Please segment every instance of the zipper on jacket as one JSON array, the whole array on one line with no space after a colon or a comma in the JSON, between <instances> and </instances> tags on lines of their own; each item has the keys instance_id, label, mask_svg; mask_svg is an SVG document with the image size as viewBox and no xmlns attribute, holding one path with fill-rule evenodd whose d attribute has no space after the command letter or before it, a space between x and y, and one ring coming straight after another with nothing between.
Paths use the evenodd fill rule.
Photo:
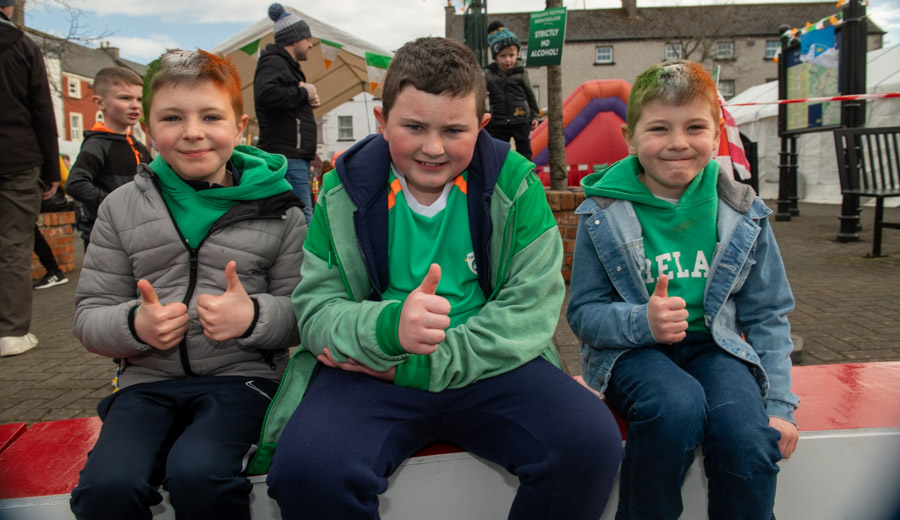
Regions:
<instances>
[{"instance_id":1,"label":"zipper on jacket","mask_svg":"<svg viewBox=\"0 0 900 520\"><path fill-rule=\"evenodd\" d=\"M188 286L183 303L189 308L191 297L196 286L198 266L198 249L189 249L189 279ZM184 338L181 343L181 347L179 351L181 363L186 375L192 377L197 376L193 372L190 366L190 361L187 349L187 340L188 334L186 333Z\"/></svg>"},{"instance_id":2,"label":"zipper on jacket","mask_svg":"<svg viewBox=\"0 0 900 520\"><path fill-rule=\"evenodd\" d=\"M295 119L296 123L296 134L297 138L296 143L296 148L299 150L301 147L302 141L302 137L301 133L302 125L301 120L298 118Z\"/></svg>"},{"instance_id":3,"label":"zipper on jacket","mask_svg":"<svg viewBox=\"0 0 900 520\"><path fill-rule=\"evenodd\" d=\"M324 224L327 231L330 246L329 251L329 269L331 266L333 256L335 265L337 266L349 298L351 301L355 301L353 294L339 257L337 253L336 247L330 227L328 219L327 211L322 211L321 215L324 219Z\"/></svg>"}]
</instances>

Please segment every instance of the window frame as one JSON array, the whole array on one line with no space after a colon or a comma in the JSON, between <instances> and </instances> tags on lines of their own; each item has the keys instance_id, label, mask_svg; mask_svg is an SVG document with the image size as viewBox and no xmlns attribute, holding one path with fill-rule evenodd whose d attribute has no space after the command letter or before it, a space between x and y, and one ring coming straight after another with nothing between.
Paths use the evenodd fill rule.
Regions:
<instances>
[{"instance_id":1,"label":"window frame","mask_svg":"<svg viewBox=\"0 0 900 520\"><path fill-rule=\"evenodd\" d=\"M720 77L718 84L718 89L722 96L726 101L732 99L736 94L736 87L734 79L721 79ZM730 95L726 94L722 87L724 84L730 85Z\"/></svg>"},{"instance_id":2,"label":"window frame","mask_svg":"<svg viewBox=\"0 0 900 520\"><path fill-rule=\"evenodd\" d=\"M615 65L614 52L614 45L595 45L595 54L594 65ZM608 60L601 60L598 52L602 49L608 49L609 53Z\"/></svg>"},{"instance_id":3,"label":"window frame","mask_svg":"<svg viewBox=\"0 0 900 520\"><path fill-rule=\"evenodd\" d=\"M781 44L780 40L767 39L765 42L764 51L764 60L773 60L775 56L777 56L781 48ZM771 55L769 54L770 48L774 50ZM771 48L769 44L773 44Z\"/></svg>"},{"instance_id":4,"label":"window frame","mask_svg":"<svg viewBox=\"0 0 900 520\"><path fill-rule=\"evenodd\" d=\"M66 77L67 85L67 93L70 98L79 99L81 98L81 81L69 76Z\"/></svg>"},{"instance_id":5,"label":"window frame","mask_svg":"<svg viewBox=\"0 0 900 520\"><path fill-rule=\"evenodd\" d=\"M337 115L337 125L338 141L353 141L353 115ZM349 131L349 136L344 135ZM349 125L344 124L349 121Z\"/></svg>"},{"instance_id":6,"label":"window frame","mask_svg":"<svg viewBox=\"0 0 900 520\"><path fill-rule=\"evenodd\" d=\"M735 43L732 39L731 41L716 41L716 53L715 60L731 60L735 59ZM731 49L726 55L722 55L720 51L724 48L722 47Z\"/></svg>"},{"instance_id":7,"label":"window frame","mask_svg":"<svg viewBox=\"0 0 900 520\"><path fill-rule=\"evenodd\" d=\"M664 60L675 59L683 59L684 54L683 49L683 45L680 43L666 43L664 49ZM675 50L677 47L677 55L672 56L669 50Z\"/></svg>"},{"instance_id":8,"label":"window frame","mask_svg":"<svg viewBox=\"0 0 900 520\"><path fill-rule=\"evenodd\" d=\"M69 115L69 140L73 142L79 142L83 141L84 121L83 114L76 112L71 112Z\"/></svg>"}]
</instances>

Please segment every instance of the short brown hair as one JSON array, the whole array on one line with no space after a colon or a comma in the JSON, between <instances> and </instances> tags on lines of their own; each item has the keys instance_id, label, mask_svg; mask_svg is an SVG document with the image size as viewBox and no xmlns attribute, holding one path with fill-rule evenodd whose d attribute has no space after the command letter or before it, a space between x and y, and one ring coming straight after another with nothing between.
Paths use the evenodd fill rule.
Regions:
<instances>
[{"instance_id":1,"label":"short brown hair","mask_svg":"<svg viewBox=\"0 0 900 520\"><path fill-rule=\"evenodd\" d=\"M463 97L475 93L476 116L481 119L486 109L486 94L483 72L477 62L475 55L468 47L454 40L438 37L423 37L403 45L394 56L388 68L385 79L382 98L382 110L386 119L401 90L408 84L421 91L436 95L448 94L454 97Z\"/></svg>"},{"instance_id":2,"label":"short brown hair","mask_svg":"<svg viewBox=\"0 0 900 520\"><path fill-rule=\"evenodd\" d=\"M653 101L658 100L667 105L680 106L687 104L699 97L709 105L714 121L718 121L721 116L716 86L709 72L698 63L687 60L669 60L652 66L638 76L630 92L626 114L626 122L629 132L633 132L645 106Z\"/></svg>"},{"instance_id":3,"label":"short brown hair","mask_svg":"<svg viewBox=\"0 0 900 520\"><path fill-rule=\"evenodd\" d=\"M230 56L223 57L202 50L192 51L176 49L167 51L157 59L148 64L146 80L143 90L143 110L145 119L149 117L151 105L155 94L161 87L169 85L186 84L192 85L204 81L210 81L223 90L229 98L235 117L239 122L244 113L241 79L234 62Z\"/></svg>"},{"instance_id":4,"label":"short brown hair","mask_svg":"<svg viewBox=\"0 0 900 520\"><path fill-rule=\"evenodd\" d=\"M93 82L93 89L94 94L102 97L106 95L110 86L118 84L143 86L143 80L137 73L132 70L122 67L110 67L100 70L96 75Z\"/></svg>"}]
</instances>

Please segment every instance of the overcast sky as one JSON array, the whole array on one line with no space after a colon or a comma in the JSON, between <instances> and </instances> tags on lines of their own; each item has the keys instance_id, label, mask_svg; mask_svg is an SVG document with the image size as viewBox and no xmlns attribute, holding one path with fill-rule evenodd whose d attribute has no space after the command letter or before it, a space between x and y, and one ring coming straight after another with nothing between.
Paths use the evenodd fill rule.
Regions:
<instances>
[{"instance_id":1,"label":"overcast sky","mask_svg":"<svg viewBox=\"0 0 900 520\"><path fill-rule=\"evenodd\" d=\"M78 22L81 34L100 35L114 47L119 47L122 57L145 64L168 48L209 49L266 16L270 0L65 0L84 14ZM317 0L300 2L288 0L282 3L329 24L336 26L382 48L395 50L405 42L420 36L442 36L444 32L444 8L447 0ZM27 25L36 29L59 35L67 35L72 25L62 10L52 7L58 0L28 0ZM900 44L900 0L870 0L868 11L872 20L889 33L886 38L886 45ZM546 0L488 0L489 15L511 12L530 12L544 10ZM706 5L726 3L750 3L744 0L638 0L639 8L666 5ZM619 7L621 0L564 0L563 4L570 9Z\"/></svg>"}]
</instances>

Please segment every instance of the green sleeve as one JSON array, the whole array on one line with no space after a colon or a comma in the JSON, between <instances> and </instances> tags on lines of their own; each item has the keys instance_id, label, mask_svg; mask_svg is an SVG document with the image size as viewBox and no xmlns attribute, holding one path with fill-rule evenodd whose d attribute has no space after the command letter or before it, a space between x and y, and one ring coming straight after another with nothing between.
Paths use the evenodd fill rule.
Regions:
<instances>
[{"instance_id":1,"label":"green sleeve","mask_svg":"<svg viewBox=\"0 0 900 520\"><path fill-rule=\"evenodd\" d=\"M564 295L565 285L560 271L562 263L562 241L540 183L530 172L522 184L522 193L512 205L511 224L502 236L510 238L509 259L498 259L509 267L501 271L501 280L493 298L474 316L464 324L448 330L446 339L430 357L431 365L430 391L464 387L476 381L504 373L541 356L559 363L551 341L558 319ZM500 230L495 229L495 237L501 237Z\"/></svg>"}]
</instances>

